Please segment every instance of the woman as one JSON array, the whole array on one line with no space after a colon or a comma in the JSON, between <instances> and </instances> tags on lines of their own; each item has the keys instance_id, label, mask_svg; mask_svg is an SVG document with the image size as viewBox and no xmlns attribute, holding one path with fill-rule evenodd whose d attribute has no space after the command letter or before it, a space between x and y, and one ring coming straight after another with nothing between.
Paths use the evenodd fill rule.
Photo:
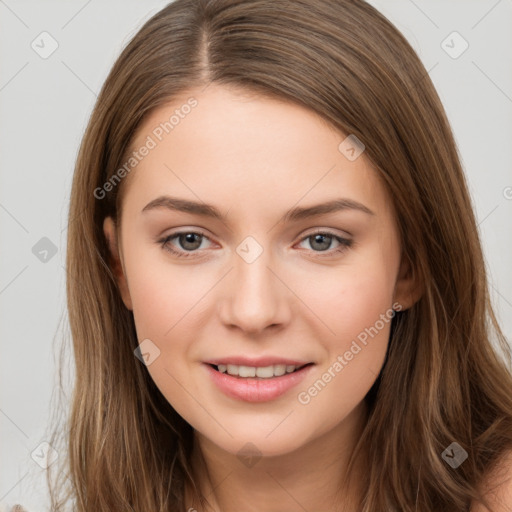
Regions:
<instances>
[{"instance_id":1,"label":"woman","mask_svg":"<svg viewBox=\"0 0 512 512\"><path fill-rule=\"evenodd\" d=\"M60 511L71 497L77 510L229 510L497 511L512 507L506 486L511 470L508 458L512 441L512 383L510 370L491 342L495 339L505 355L509 350L492 311L475 217L449 123L425 68L402 35L377 11L363 1L176 0L151 18L125 48L104 84L83 140L73 179L68 233L67 292L76 367L76 381L69 427L69 459L52 488L52 509Z\"/></svg>"}]
</instances>

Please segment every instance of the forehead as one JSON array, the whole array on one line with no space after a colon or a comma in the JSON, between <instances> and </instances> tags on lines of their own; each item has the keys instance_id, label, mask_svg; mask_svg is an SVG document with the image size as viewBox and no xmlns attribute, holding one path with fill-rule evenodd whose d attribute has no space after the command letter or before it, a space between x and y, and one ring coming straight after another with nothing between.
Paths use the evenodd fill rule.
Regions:
<instances>
[{"instance_id":1,"label":"forehead","mask_svg":"<svg viewBox=\"0 0 512 512\"><path fill-rule=\"evenodd\" d=\"M221 86L211 85L204 90L192 90L153 111L141 125L131 145L130 151L136 151L146 146L151 148L136 166L129 176L128 195L133 187L139 201L149 201L164 193L225 205L238 199L249 208L266 206L274 202L291 206L299 201L311 202L349 195L355 200L371 201L373 210L386 208L389 202L382 184L364 153L354 160L349 159L345 152L347 134L341 133L316 113L297 104Z\"/></svg>"}]
</instances>

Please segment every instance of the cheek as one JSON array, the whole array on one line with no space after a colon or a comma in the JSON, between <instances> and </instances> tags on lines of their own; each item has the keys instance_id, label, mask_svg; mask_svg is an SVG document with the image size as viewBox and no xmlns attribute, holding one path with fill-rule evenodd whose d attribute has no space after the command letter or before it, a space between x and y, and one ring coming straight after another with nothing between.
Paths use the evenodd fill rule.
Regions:
<instances>
[{"instance_id":1,"label":"cheek","mask_svg":"<svg viewBox=\"0 0 512 512\"><path fill-rule=\"evenodd\" d=\"M341 350L361 333L378 322L382 314L391 314L395 274L394 254L385 247L377 243L345 261L336 269L332 268L317 274L314 281L309 280L305 282L295 281L299 284L294 290L307 307L302 310L310 316L310 323L316 315L316 324L324 326L321 337L330 353L333 349ZM379 321L378 327L383 328Z\"/></svg>"},{"instance_id":2,"label":"cheek","mask_svg":"<svg viewBox=\"0 0 512 512\"><path fill-rule=\"evenodd\" d=\"M201 335L201 327L206 314L205 308L211 308L211 298L208 294L222 275L216 276L214 272L201 272L192 265L182 265L172 264L166 261L166 255L162 249L163 254L147 251L133 252L131 260L126 261L130 293L132 299L134 320L139 343L148 338L158 348L159 354L147 368L154 382L177 411L186 418L190 412L190 396L201 396L201 389L191 376L197 364L196 357L193 353L195 342Z\"/></svg>"},{"instance_id":3,"label":"cheek","mask_svg":"<svg viewBox=\"0 0 512 512\"><path fill-rule=\"evenodd\" d=\"M307 422L315 422L314 418L324 418L321 425L314 427L320 432L327 431L342 421L361 403L376 380L384 364L393 314L390 308L386 308L384 303L380 304L375 301L372 307L368 307L368 302L361 302L365 308L365 315L355 306L354 315L350 315L350 311L342 311L338 318L336 337L324 338L325 355L313 377L297 390L296 400L302 411L301 417Z\"/></svg>"},{"instance_id":4,"label":"cheek","mask_svg":"<svg viewBox=\"0 0 512 512\"><path fill-rule=\"evenodd\" d=\"M377 247L359 257L357 264L340 267L340 271L317 283L317 287L307 286L302 291L305 303L318 314L324 326L318 340L322 343L325 355L313 379L302 386L297 395L298 402L312 414L334 407L332 420L333 424L340 420L362 400L377 378L385 359L393 315L392 304L394 269L394 255L390 252L383 252L383 247Z\"/></svg>"},{"instance_id":5,"label":"cheek","mask_svg":"<svg viewBox=\"0 0 512 512\"><path fill-rule=\"evenodd\" d=\"M129 278L129 290L133 305L133 312L139 338L154 337L165 342L165 338L171 338L175 332L197 315L201 308L201 301L215 283L215 276L206 276L192 265L177 265L167 261L165 251L161 249L144 252L132 253L131 261L127 261L127 274Z\"/></svg>"},{"instance_id":6,"label":"cheek","mask_svg":"<svg viewBox=\"0 0 512 512\"><path fill-rule=\"evenodd\" d=\"M189 267L166 264L165 259L160 257L146 258L142 254L137 258L133 258L131 266L127 265L135 326L139 343L148 338L160 352L146 368L157 386L179 414L188 419L191 407L191 397L201 396L201 391L190 376L192 367L190 351L195 337L190 334L197 330L201 312L202 298L213 285L190 272Z\"/></svg>"}]
</instances>

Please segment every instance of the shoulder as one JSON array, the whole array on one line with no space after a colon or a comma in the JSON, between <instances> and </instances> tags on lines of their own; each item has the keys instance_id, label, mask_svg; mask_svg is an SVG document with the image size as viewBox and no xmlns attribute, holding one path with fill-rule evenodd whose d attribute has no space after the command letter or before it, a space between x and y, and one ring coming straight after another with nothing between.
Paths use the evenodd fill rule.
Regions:
<instances>
[{"instance_id":1,"label":"shoulder","mask_svg":"<svg viewBox=\"0 0 512 512\"><path fill-rule=\"evenodd\" d=\"M5 503L6 502L0 502L0 512L29 512L29 510L21 505L19 504L10 505Z\"/></svg>"},{"instance_id":2,"label":"shoulder","mask_svg":"<svg viewBox=\"0 0 512 512\"><path fill-rule=\"evenodd\" d=\"M502 456L494 469L486 476L481 484L480 489L492 508L492 512L510 512L512 509L512 450L509 450ZM488 508L481 504L473 504L469 512L489 512Z\"/></svg>"}]
</instances>

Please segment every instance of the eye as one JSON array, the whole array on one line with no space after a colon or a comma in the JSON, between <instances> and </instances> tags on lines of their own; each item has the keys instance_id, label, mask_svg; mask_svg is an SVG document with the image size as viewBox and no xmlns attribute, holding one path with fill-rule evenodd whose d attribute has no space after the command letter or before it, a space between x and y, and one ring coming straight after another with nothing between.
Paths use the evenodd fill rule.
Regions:
<instances>
[{"instance_id":1,"label":"eye","mask_svg":"<svg viewBox=\"0 0 512 512\"><path fill-rule=\"evenodd\" d=\"M322 252L327 253L319 255L320 257L327 256L343 252L352 246L353 241L327 231L319 230L310 234L301 240L301 243L308 241L314 252ZM338 246L332 250L328 250L334 239L338 244Z\"/></svg>"},{"instance_id":2,"label":"eye","mask_svg":"<svg viewBox=\"0 0 512 512\"><path fill-rule=\"evenodd\" d=\"M193 231L181 231L169 235L157 241L165 250L178 257L189 257L194 256L198 253L203 241L209 239L204 233ZM353 241L327 231L319 230L308 235L302 239L300 243L309 241L314 253L324 253L326 254L318 254L319 257L330 256L341 253L352 246ZM333 249L328 250L334 240L339 245ZM176 239L178 243L178 247L170 242Z\"/></svg>"},{"instance_id":3,"label":"eye","mask_svg":"<svg viewBox=\"0 0 512 512\"><path fill-rule=\"evenodd\" d=\"M203 239L209 239L202 232L188 231L181 231L169 235L163 238L158 241L164 249L179 257L189 257L194 255L193 253L197 251L201 246ZM181 246L181 250L177 250L171 241L177 239L179 246Z\"/></svg>"}]
</instances>

